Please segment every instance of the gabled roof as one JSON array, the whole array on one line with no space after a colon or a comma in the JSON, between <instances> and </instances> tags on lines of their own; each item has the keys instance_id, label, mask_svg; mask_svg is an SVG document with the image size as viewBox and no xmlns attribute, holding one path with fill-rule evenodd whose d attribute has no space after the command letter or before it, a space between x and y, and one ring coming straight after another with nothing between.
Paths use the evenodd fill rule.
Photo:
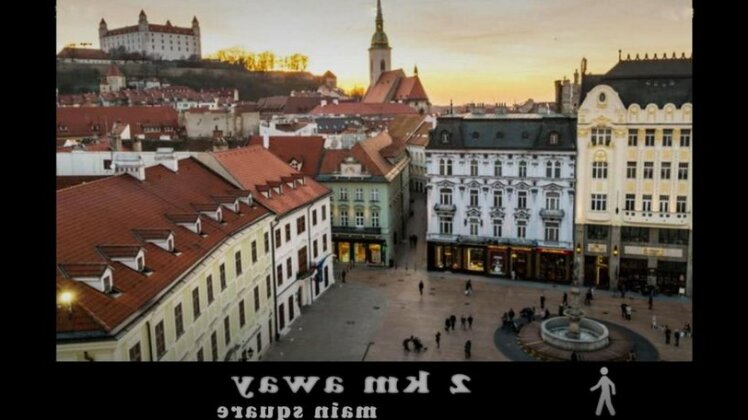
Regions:
<instances>
[{"instance_id":1,"label":"gabled roof","mask_svg":"<svg viewBox=\"0 0 748 420\"><path fill-rule=\"evenodd\" d=\"M304 184L294 188L283 188L283 193L277 195L274 191L269 199L259 192L262 186L268 185L272 182L281 182L281 177L299 175L289 165L261 146L254 145L227 151L201 154L198 158L207 165L232 181L238 187L253 192L254 199L278 215L283 215L303 206L310 204L330 193L328 189L315 181L310 177L305 177Z\"/></svg>"},{"instance_id":2,"label":"gabled roof","mask_svg":"<svg viewBox=\"0 0 748 420\"><path fill-rule=\"evenodd\" d=\"M364 170L373 176L386 176L395 166L388 162L382 154L382 151L392 144L392 138L386 133L381 133L377 136L369 138L356 143L351 149L333 150L326 150L320 170L320 175L333 175L340 170L340 164L347 158L352 157L356 162L361 164Z\"/></svg>"},{"instance_id":3,"label":"gabled roof","mask_svg":"<svg viewBox=\"0 0 748 420\"><path fill-rule=\"evenodd\" d=\"M293 159L302 163L301 172L310 177L315 177L318 172L324 151L325 138L318 136L269 136L269 150L276 156L288 165ZM262 146L263 140L261 136L254 136L250 138L249 145L258 145Z\"/></svg>"},{"instance_id":4,"label":"gabled roof","mask_svg":"<svg viewBox=\"0 0 748 420\"><path fill-rule=\"evenodd\" d=\"M399 86L392 99L396 101L403 100L423 100L428 101L428 97L422 84L419 77L417 76L408 77L401 79Z\"/></svg>"},{"instance_id":5,"label":"gabled roof","mask_svg":"<svg viewBox=\"0 0 748 420\"><path fill-rule=\"evenodd\" d=\"M374 85L370 86L362 100L365 103L384 103L392 101L401 79L406 78L404 71L399 69L382 72Z\"/></svg>"},{"instance_id":6,"label":"gabled roof","mask_svg":"<svg viewBox=\"0 0 748 420\"><path fill-rule=\"evenodd\" d=\"M69 337L63 333L84 332L88 334L110 335L133 315L151 305L156 297L170 287L218 245L234 234L269 214L267 209L259 205L251 207L241 203L241 216L226 211L223 225L206 217L201 217L204 236L194 234L166 217L167 214L194 214L193 223L197 216L189 203L210 202L212 195L226 194L237 189L193 159L180 160L179 171L175 173L160 165L146 169L146 179L141 181L124 174L57 191L56 233L57 291L71 291L75 297L72 315L62 308L57 310L57 325L58 339ZM109 261L98 251L110 244L128 244L145 249L147 253L146 264L152 271L149 276L129 269L118 269L122 263ZM87 285L71 279L71 271L77 274L102 275L108 263L114 268L113 285L118 292L118 296L103 293ZM163 239L166 232L174 232L175 247L182 252L179 256L143 241L152 235L147 232L154 232L155 237Z\"/></svg>"},{"instance_id":7,"label":"gabled roof","mask_svg":"<svg viewBox=\"0 0 748 420\"><path fill-rule=\"evenodd\" d=\"M130 124L131 136L143 134L143 126L155 125L172 127L176 130L179 126L177 112L174 108L165 106L157 107L135 106L131 107L58 107L56 111L57 117L57 137L96 136L107 133L117 123ZM96 126L99 130L93 130Z\"/></svg>"}]
</instances>

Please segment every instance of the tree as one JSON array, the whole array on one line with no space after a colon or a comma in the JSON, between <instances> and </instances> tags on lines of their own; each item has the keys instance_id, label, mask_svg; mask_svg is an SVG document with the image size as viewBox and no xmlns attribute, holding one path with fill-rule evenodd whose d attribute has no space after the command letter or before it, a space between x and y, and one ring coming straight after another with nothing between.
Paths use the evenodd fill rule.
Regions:
<instances>
[{"instance_id":1,"label":"tree","mask_svg":"<svg viewBox=\"0 0 748 420\"><path fill-rule=\"evenodd\" d=\"M360 100L363 97L365 92L363 87L359 85L354 85L347 93L346 91L346 95L356 99L356 100Z\"/></svg>"}]
</instances>

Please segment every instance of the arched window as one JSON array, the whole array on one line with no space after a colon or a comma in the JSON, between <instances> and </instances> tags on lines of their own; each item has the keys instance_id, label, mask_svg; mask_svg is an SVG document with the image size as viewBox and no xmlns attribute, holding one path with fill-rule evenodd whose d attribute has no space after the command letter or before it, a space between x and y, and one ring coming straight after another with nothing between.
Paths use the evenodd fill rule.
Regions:
<instances>
[{"instance_id":1,"label":"arched window","mask_svg":"<svg viewBox=\"0 0 748 420\"><path fill-rule=\"evenodd\" d=\"M473 176L478 176L478 161L476 160L472 160L470 163L470 175Z\"/></svg>"},{"instance_id":2,"label":"arched window","mask_svg":"<svg viewBox=\"0 0 748 420\"><path fill-rule=\"evenodd\" d=\"M494 176L497 177L501 177L502 175L502 162L498 160L494 162Z\"/></svg>"},{"instance_id":3,"label":"arched window","mask_svg":"<svg viewBox=\"0 0 748 420\"><path fill-rule=\"evenodd\" d=\"M527 177L527 164L525 161L521 161L519 164L519 176L520 178L524 178Z\"/></svg>"},{"instance_id":4,"label":"arched window","mask_svg":"<svg viewBox=\"0 0 748 420\"><path fill-rule=\"evenodd\" d=\"M380 67L381 71L385 71L386 63L385 65L385 61L383 58L380 63Z\"/></svg>"}]
</instances>

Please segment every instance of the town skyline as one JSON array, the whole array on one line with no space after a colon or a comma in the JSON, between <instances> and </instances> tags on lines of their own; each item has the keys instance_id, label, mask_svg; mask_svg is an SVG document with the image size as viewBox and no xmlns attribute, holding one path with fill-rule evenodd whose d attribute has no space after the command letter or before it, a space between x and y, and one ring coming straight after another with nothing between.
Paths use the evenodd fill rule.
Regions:
<instances>
[{"instance_id":1,"label":"town skyline","mask_svg":"<svg viewBox=\"0 0 748 420\"><path fill-rule=\"evenodd\" d=\"M414 0L404 4L383 0L384 29L392 47L392 68L402 68L410 74L416 66L434 104L477 102L521 102L529 98L539 101L553 101L553 81L573 75L583 56L589 60L588 72L595 73L607 69L617 61L619 48L626 54L692 54L692 9L689 1L667 0L654 4L641 0L623 3L611 1L569 0L560 4L539 0L521 2L468 0L458 3L436 0ZM368 48L374 31L375 0L331 0L293 2L294 13L288 13L289 2L261 0L251 3L220 0L209 5L196 1L164 0L154 4L133 0L95 2L90 0L62 0L57 5L57 52L70 43L89 43L98 48L97 25L102 17L112 27L134 25L142 8L152 23L163 23L169 19L174 26L188 26L194 15L200 20L203 56L209 56L219 50L237 46L256 52L268 50L281 55L299 53L309 56L309 71L318 75L330 70L337 75L339 85L345 89L368 86ZM260 18L248 24L247 15ZM415 26L413 16L419 17Z\"/></svg>"}]
</instances>

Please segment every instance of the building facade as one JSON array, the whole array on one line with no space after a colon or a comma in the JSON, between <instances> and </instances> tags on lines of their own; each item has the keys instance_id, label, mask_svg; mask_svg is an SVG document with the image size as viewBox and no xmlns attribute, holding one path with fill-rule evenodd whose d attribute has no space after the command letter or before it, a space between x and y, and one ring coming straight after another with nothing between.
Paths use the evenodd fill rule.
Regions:
<instances>
[{"instance_id":1,"label":"building facade","mask_svg":"<svg viewBox=\"0 0 748 420\"><path fill-rule=\"evenodd\" d=\"M263 241L271 230L272 213L253 201L251 193L237 189L192 159L172 161L133 173L123 174L57 191L57 361L204 361L259 360L274 339L271 273L272 269L271 251ZM91 211L92 206L106 204L106 211Z\"/></svg>"},{"instance_id":2,"label":"building facade","mask_svg":"<svg viewBox=\"0 0 748 420\"><path fill-rule=\"evenodd\" d=\"M575 186L575 120L558 114L532 115L470 115L464 116L447 116L439 119L426 149L426 163L428 168L427 203L428 269L435 270L474 273L518 279L531 279L552 282L569 283L572 277L573 209Z\"/></svg>"},{"instance_id":3,"label":"building facade","mask_svg":"<svg viewBox=\"0 0 748 420\"><path fill-rule=\"evenodd\" d=\"M121 50L126 53L136 53L149 58L159 60L184 60L192 58L201 59L201 46L200 29L198 20L195 16L190 27L174 27L168 19L165 25L152 24L148 22L145 12L141 10L137 25L113 29L109 29L103 17L99 25L99 38L101 50L107 53L114 51Z\"/></svg>"},{"instance_id":4,"label":"building facade","mask_svg":"<svg viewBox=\"0 0 748 420\"><path fill-rule=\"evenodd\" d=\"M641 58L621 59L608 73L600 75L583 74L583 101L579 109L578 136L579 161L577 174L578 198L576 205L577 264L586 285L604 288L626 287L630 290L646 290L653 286L666 293L692 295L692 194L693 173L692 158L693 135L692 126L692 59L684 57Z\"/></svg>"}]
</instances>

